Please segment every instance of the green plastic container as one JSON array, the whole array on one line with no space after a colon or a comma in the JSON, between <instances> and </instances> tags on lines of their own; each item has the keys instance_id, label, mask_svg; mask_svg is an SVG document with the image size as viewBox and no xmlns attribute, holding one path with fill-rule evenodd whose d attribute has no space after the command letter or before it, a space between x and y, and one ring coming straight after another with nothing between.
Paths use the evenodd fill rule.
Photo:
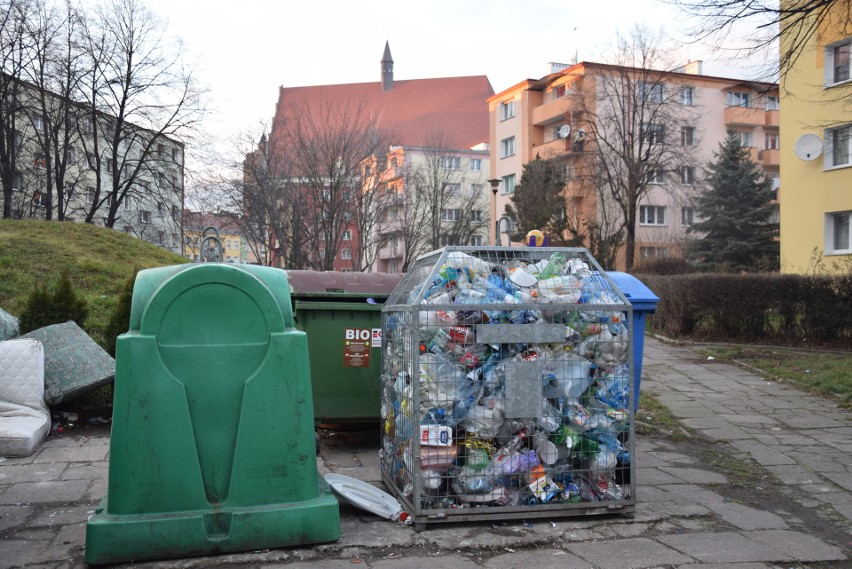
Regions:
<instances>
[{"instance_id":1,"label":"green plastic container","mask_svg":"<svg viewBox=\"0 0 852 569\"><path fill-rule=\"evenodd\" d=\"M307 333L311 372L314 418L316 424L336 424L378 422L380 418L381 384L381 310L384 302L402 278L403 274L303 271L291 270L287 272L296 328Z\"/></svg>"},{"instance_id":2,"label":"green plastic container","mask_svg":"<svg viewBox=\"0 0 852 569\"><path fill-rule=\"evenodd\" d=\"M107 495L87 523L85 561L99 564L261 549L334 541L340 537L338 502L317 471L314 448L312 405L306 334L294 328L286 274L279 269L206 263L140 271L135 283L129 331L117 339L114 406Z\"/></svg>"}]
</instances>

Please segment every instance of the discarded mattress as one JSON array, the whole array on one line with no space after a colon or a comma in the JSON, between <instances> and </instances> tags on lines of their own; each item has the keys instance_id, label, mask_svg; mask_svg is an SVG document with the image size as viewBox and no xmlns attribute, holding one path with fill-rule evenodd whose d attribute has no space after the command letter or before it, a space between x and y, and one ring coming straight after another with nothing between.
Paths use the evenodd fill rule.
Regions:
<instances>
[{"instance_id":1,"label":"discarded mattress","mask_svg":"<svg viewBox=\"0 0 852 569\"><path fill-rule=\"evenodd\" d=\"M11 314L0 308L0 341L10 340L18 336L19 332L19 320Z\"/></svg>"},{"instance_id":2,"label":"discarded mattress","mask_svg":"<svg viewBox=\"0 0 852 569\"><path fill-rule=\"evenodd\" d=\"M45 400L48 405L53 405L70 400L114 380L115 360L97 344L72 320L65 323L53 325L38 329L21 337L40 340L44 346L45 360Z\"/></svg>"},{"instance_id":3,"label":"discarded mattress","mask_svg":"<svg viewBox=\"0 0 852 569\"><path fill-rule=\"evenodd\" d=\"M44 349L39 341L31 339L0 341L0 456L29 456L46 437L50 428L50 414L43 398L44 392Z\"/></svg>"}]
</instances>

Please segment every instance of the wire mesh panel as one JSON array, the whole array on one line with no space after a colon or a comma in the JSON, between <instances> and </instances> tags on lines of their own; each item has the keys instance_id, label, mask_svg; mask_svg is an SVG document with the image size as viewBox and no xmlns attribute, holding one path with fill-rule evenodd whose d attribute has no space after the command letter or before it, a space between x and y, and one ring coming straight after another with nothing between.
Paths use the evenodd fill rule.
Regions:
<instances>
[{"instance_id":1,"label":"wire mesh panel","mask_svg":"<svg viewBox=\"0 0 852 569\"><path fill-rule=\"evenodd\" d=\"M450 247L419 257L383 307L382 413L384 428L381 467L384 481L421 528L429 523L482 519L551 517L620 511L631 514L635 503L631 458L633 447L631 312L629 302L584 248L496 248Z\"/></svg>"}]
</instances>

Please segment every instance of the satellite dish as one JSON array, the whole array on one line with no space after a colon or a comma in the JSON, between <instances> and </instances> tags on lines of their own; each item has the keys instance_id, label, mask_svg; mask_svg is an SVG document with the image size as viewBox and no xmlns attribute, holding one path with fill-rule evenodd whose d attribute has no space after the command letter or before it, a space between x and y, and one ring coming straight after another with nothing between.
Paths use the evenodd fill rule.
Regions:
<instances>
[{"instance_id":1,"label":"satellite dish","mask_svg":"<svg viewBox=\"0 0 852 569\"><path fill-rule=\"evenodd\" d=\"M823 148L823 141L817 134L807 133L800 136L795 143L794 150L798 158L804 161L813 161L821 155Z\"/></svg>"},{"instance_id":2,"label":"satellite dish","mask_svg":"<svg viewBox=\"0 0 852 569\"><path fill-rule=\"evenodd\" d=\"M558 136L562 139L566 138L570 135L571 129L570 125L566 124L564 124L559 128L558 132Z\"/></svg>"}]
</instances>

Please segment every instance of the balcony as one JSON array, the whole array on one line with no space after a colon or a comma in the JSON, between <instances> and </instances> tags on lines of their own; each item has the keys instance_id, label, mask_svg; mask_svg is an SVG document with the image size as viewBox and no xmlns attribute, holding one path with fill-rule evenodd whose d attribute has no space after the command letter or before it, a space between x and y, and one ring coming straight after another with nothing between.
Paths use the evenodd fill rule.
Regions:
<instances>
[{"instance_id":1,"label":"balcony","mask_svg":"<svg viewBox=\"0 0 852 569\"><path fill-rule=\"evenodd\" d=\"M748 151L750 160L755 163L757 163L759 158L759 151L757 147L745 147Z\"/></svg>"},{"instance_id":2,"label":"balcony","mask_svg":"<svg viewBox=\"0 0 852 569\"><path fill-rule=\"evenodd\" d=\"M725 107L724 117L726 125L747 126L763 126L766 120L764 109L760 108L736 106Z\"/></svg>"},{"instance_id":3,"label":"balcony","mask_svg":"<svg viewBox=\"0 0 852 569\"><path fill-rule=\"evenodd\" d=\"M544 159L546 159L565 154L569 152L571 147L571 136L567 139L555 139L550 141L533 147L532 152L533 155L538 154Z\"/></svg>"},{"instance_id":4,"label":"balcony","mask_svg":"<svg viewBox=\"0 0 852 569\"><path fill-rule=\"evenodd\" d=\"M765 121L764 126L769 127L774 127L778 128L780 125L780 110L765 110Z\"/></svg>"},{"instance_id":5,"label":"balcony","mask_svg":"<svg viewBox=\"0 0 852 569\"><path fill-rule=\"evenodd\" d=\"M759 158L762 162L765 167L779 167L780 163L780 149L766 149L759 152Z\"/></svg>"},{"instance_id":6,"label":"balcony","mask_svg":"<svg viewBox=\"0 0 852 569\"><path fill-rule=\"evenodd\" d=\"M570 108L570 98L563 97L555 100L550 101L532 109L532 123L536 126L542 126L561 122L565 122L565 114Z\"/></svg>"},{"instance_id":7,"label":"balcony","mask_svg":"<svg viewBox=\"0 0 852 569\"><path fill-rule=\"evenodd\" d=\"M378 255L379 259L384 260L398 259L402 259L401 249L398 248L396 249L386 247L379 250Z\"/></svg>"}]
</instances>

